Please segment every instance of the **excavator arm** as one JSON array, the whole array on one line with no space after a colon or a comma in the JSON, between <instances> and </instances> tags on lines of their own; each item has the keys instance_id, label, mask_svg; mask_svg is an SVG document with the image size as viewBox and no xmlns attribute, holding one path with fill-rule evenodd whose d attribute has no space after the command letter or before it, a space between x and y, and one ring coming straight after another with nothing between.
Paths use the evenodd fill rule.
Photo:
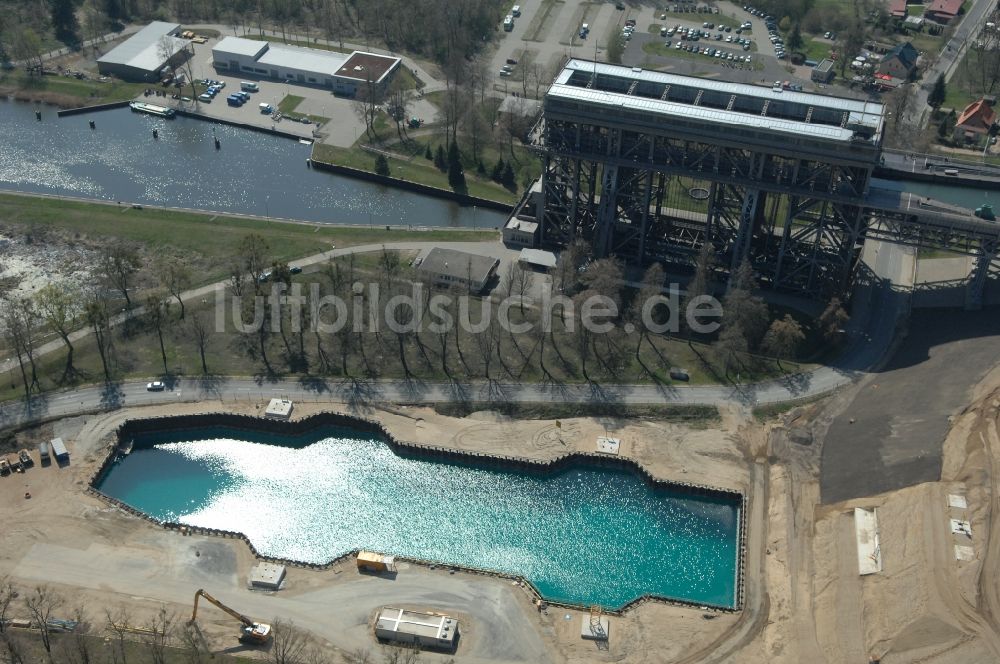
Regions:
<instances>
[{"instance_id":1,"label":"excavator arm","mask_svg":"<svg viewBox=\"0 0 1000 664\"><path fill-rule=\"evenodd\" d=\"M271 627L267 624L255 622L248 617L229 607L200 588L195 594L191 624L196 621L198 609L199 599L203 598L240 622L243 626L241 640L262 644L269 640Z\"/></svg>"}]
</instances>

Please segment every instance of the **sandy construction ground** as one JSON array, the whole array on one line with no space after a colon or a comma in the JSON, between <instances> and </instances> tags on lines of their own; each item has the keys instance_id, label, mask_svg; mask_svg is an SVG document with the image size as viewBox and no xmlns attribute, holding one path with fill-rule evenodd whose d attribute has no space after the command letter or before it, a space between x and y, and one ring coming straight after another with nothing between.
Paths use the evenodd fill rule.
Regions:
<instances>
[{"instance_id":1,"label":"sandy construction ground","mask_svg":"<svg viewBox=\"0 0 1000 664\"><path fill-rule=\"evenodd\" d=\"M360 575L349 565L323 572L290 569L287 587L278 593L251 592L244 587L253 558L242 541L177 535L120 512L85 492L86 481L113 443L113 430L127 417L227 410L259 414L259 406L204 403L145 409L64 420L18 434L17 445L26 447L59 434L69 443L73 463L65 468L35 466L24 473L0 478L0 519L6 526L0 542L0 576L9 574L20 587L48 583L83 606L96 630L105 625L104 607L127 606L134 624L146 624L163 603L186 620L195 589L203 588L260 620L288 619L338 650L377 649L368 625L372 613L383 604L440 609L457 615L463 623L463 635L456 659L463 662L510 662L673 661L691 651L693 645L716 642L742 621L741 614L719 613L649 602L621 617L611 617L611 645L606 651L579 637L581 612L553 609L540 613L527 590L509 581L402 564L395 580ZM561 421L516 421L487 412L460 419L441 416L428 409L398 407L365 413L382 421L401 440L549 459L572 450L593 451L597 437L608 432L622 440L621 454L637 459L658 477L748 491L752 475L740 417L726 414L722 429L697 430L659 422L574 419ZM199 623L217 649L231 647L235 628L231 619L209 607L199 612ZM321 406L305 405L296 409L296 417L303 417ZM447 657L424 654L421 659L447 661ZM667 625L672 638L660 640Z\"/></svg>"},{"instance_id":2,"label":"sandy construction ground","mask_svg":"<svg viewBox=\"0 0 1000 664\"><path fill-rule=\"evenodd\" d=\"M465 634L456 657L459 662L793 663L810 662L930 662L935 664L1000 662L1000 605L997 483L1000 460L1000 367L987 375L968 396L968 406L954 416L942 453L942 480L834 504L821 503L819 475L823 424L856 395L849 392L789 412L778 423L760 424L738 409L726 409L717 428L695 429L653 421L590 419L518 422L486 411L463 419L442 416L423 408L389 407L364 413L383 422L401 440L545 459L574 450L593 451L596 437L608 433L622 440L621 454L638 460L657 477L742 490L749 495L744 609L737 614L713 613L650 602L611 620L609 648L601 649L579 637L580 612L553 609L540 613L526 590L509 581L403 565L394 580L359 575L348 565L322 572L291 569L287 588L277 593L253 593L244 587L253 556L240 541L171 534L107 506L85 492L85 482L107 450L116 426L127 417L227 410L260 414L261 404L181 404L63 420L17 434L21 446L59 434L69 442L74 461L68 468L31 468L26 474L0 478L0 517L6 528L0 543L0 571L24 586L49 582L89 608L93 630L103 628L103 606L128 606L139 625L164 603L180 616L188 612L193 591L203 587L262 621L282 617L309 631L330 648L347 652L360 648L377 649L368 626L373 610L386 603L445 610L460 616ZM866 576L859 575L853 508L877 508L882 571ZM234 626L227 616L209 609L199 621L215 648L231 646ZM950 518L970 523L971 535L951 533ZM309 405L296 408L296 418L338 405ZM966 508L949 506L949 495L965 498ZM423 654L425 661L447 661L445 656Z\"/></svg>"}]
</instances>

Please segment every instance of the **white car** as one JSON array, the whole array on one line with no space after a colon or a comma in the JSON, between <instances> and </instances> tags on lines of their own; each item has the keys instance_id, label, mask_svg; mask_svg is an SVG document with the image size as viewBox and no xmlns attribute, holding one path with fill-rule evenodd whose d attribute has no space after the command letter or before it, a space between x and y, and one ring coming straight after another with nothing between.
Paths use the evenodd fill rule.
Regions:
<instances>
[{"instance_id":1,"label":"white car","mask_svg":"<svg viewBox=\"0 0 1000 664\"><path fill-rule=\"evenodd\" d=\"M147 383L146 387L147 391L163 391L165 388L165 384L161 381L156 381Z\"/></svg>"}]
</instances>

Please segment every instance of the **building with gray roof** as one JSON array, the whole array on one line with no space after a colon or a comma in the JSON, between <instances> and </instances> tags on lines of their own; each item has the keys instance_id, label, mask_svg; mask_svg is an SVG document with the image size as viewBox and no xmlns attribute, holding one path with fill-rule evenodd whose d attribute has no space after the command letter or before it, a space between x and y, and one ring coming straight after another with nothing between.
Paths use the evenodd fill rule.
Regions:
<instances>
[{"instance_id":1,"label":"building with gray roof","mask_svg":"<svg viewBox=\"0 0 1000 664\"><path fill-rule=\"evenodd\" d=\"M159 79L164 71L184 61L193 53L189 41L178 37L181 29L180 24L158 21L154 21L97 60L99 73L131 81L152 82Z\"/></svg>"},{"instance_id":2,"label":"building with gray roof","mask_svg":"<svg viewBox=\"0 0 1000 664\"><path fill-rule=\"evenodd\" d=\"M370 83L379 92L384 89L400 62L399 58L357 51L347 54L331 51L280 44L237 37L226 37L213 47L213 64L218 71L236 75L265 78L299 84L317 86L332 89L335 94L351 97L355 96L360 88Z\"/></svg>"}]
</instances>

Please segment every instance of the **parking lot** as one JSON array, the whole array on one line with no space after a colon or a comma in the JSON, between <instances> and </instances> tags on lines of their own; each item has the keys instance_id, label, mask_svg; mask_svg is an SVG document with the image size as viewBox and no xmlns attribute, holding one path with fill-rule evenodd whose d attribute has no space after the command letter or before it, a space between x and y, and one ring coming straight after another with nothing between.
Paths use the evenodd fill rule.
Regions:
<instances>
[{"instance_id":1,"label":"parking lot","mask_svg":"<svg viewBox=\"0 0 1000 664\"><path fill-rule=\"evenodd\" d=\"M193 44L194 55L191 61L191 72L196 81L212 80L226 83L225 87L209 102L195 100L187 101L159 98L148 100L157 103L167 103L177 108L197 113L201 115L269 130L274 129L306 139L322 141L337 145L350 145L365 131L364 122L354 114L351 99L337 97L325 89L263 79L248 79L230 75L225 71L216 71L213 65L211 49L220 39L209 39L205 44ZM262 112L259 106L263 102L276 110L288 94L303 98L294 110L298 113L331 119L321 124L296 122L287 117L275 118ZM250 93L250 98L242 107L229 106L225 98L231 93L240 91L241 80L250 80L258 85L259 91ZM181 92L190 99L190 86L185 86Z\"/></svg>"}]
</instances>

